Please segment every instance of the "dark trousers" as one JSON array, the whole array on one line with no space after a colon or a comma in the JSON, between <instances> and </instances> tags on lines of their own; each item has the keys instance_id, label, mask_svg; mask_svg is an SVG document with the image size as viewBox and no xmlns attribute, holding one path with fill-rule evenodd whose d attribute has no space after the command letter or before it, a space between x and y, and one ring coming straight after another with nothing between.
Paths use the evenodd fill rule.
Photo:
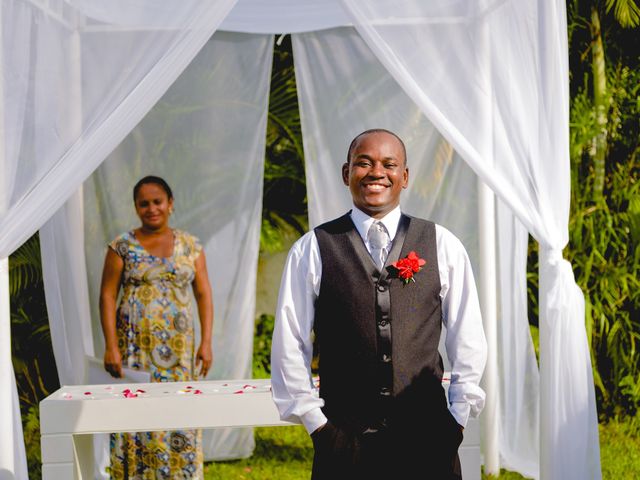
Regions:
<instances>
[{"instance_id":1,"label":"dark trousers","mask_svg":"<svg viewBox=\"0 0 640 480\"><path fill-rule=\"evenodd\" d=\"M390 427L362 432L355 432L347 426L336 426L331 421L321 430L312 435L315 450L312 474L312 480L366 480L420 479L425 480L462 480L458 451L458 447L462 441L462 433L458 424L450 417L419 429L414 426L399 428Z\"/></svg>"}]
</instances>

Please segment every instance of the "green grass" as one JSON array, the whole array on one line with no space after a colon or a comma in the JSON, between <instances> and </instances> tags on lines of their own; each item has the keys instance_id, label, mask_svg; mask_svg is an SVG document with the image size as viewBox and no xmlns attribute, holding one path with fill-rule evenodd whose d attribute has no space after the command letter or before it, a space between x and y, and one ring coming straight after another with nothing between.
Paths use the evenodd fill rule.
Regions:
<instances>
[{"instance_id":1,"label":"green grass","mask_svg":"<svg viewBox=\"0 0 640 480\"><path fill-rule=\"evenodd\" d=\"M627 423L613 420L605 424L600 424L600 437L601 459L603 480L636 480L640 478L640 438L638 429Z\"/></svg>"},{"instance_id":2,"label":"green grass","mask_svg":"<svg viewBox=\"0 0 640 480\"><path fill-rule=\"evenodd\" d=\"M313 447L310 439L303 426L289 426L285 427L267 427L255 428L255 436L256 446L253 456L249 458L235 461L213 462L205 464L205 480L242 480L253 479L266 480L270 479L285 480L309 479L313 454Z\"/></svg>"},{"instance_id":3,"label":"green grass","mask_svg":"<svg viewBox=\"0 0 640 480\"><path fill-rule=\"evenodd\" d=\"M206 463L205 468L205 480L247 480L251 479L262 480L309 480L313 453L313 447L308 435L302 426L282 427L256 428L255 433L256 448L252 457L243 460ZM603 480L634 480L640 478L640 438L637 431L628 423L613 421L600 425L601 456ZM483 475L483 480L521 480L525 478L518 474L502 470L499 477Z\"/></svg>"}]
</instances>

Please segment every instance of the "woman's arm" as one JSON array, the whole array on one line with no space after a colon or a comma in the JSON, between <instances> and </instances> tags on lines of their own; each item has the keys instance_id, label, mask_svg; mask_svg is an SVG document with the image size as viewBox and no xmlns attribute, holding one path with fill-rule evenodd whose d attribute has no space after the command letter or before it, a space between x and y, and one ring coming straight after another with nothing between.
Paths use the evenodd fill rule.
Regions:
<instances>
[{"instance_id":1,"label":"woman's arm","mask_svg":"<svg viewBox=\"0 0 640 480\"><path fill-rule=\"evenodd\" d=\"M101 322L105 343L104 366L106 371L110 373L113 377L120 378L122 375L122 358L119 350L116 329L116 307L117 297L121 282L122 274L124 267L124 261L113 250L109 248L105 257L101 285L99 302Z\"/></svg>"},{"instance_id":2,"label":"woman's arm","mask_svg":"<svg viewBox=\"0 0 640 480\"><path fill-rule=\"evenodd\" d=\"M204 251L202 251L195 262L195 276L192 284L195 298L197 303L201 327L201 342L196 355L196 368L199 368L200 374L200 378L204 378L207 374L212 364L212 346L213 306L212 293L207 271L206 260Z\"/></svg>"}]
</instances>

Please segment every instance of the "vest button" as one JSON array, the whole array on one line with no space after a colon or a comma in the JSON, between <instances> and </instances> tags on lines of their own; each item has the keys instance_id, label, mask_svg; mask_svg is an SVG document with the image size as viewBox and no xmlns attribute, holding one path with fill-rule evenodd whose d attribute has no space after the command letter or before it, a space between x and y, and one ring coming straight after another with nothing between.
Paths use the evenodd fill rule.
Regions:
<instances>
[{"instance_id":1,"label":"vest button","mask_svg":"<svg viewBox=\"0 0 640 480\"><path fill-rule=\"evenodd\" d=\"M391 394L391 393L390 389L386 387L382 387L380 390L380 395L383 396L390 396Z\"/></svg>"},{"instance_id":2,"label":"vest button","mask_svg":"<svg viewBox=\"0 0 640 480\"><path fill-rule=\"evenodd\" d=\"M384 327L386 326L388 322L385 320L381 320L378 324L379 326Z\"/></svg>"},{"instance_id":3,"label":"vest button","mask_svg":"<svg viewBox=\"0 0 640 480\"><path fill-rule=\"evenodd\" d=\"M378 291L383 292L387 290L387 286L381 284L377 286Z\"/></svg>"}]
</instances>

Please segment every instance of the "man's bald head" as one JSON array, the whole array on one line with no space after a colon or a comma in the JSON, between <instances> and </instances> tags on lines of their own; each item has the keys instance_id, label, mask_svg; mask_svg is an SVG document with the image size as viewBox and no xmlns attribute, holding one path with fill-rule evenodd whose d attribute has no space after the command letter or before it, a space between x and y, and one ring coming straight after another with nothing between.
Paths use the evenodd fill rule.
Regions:
<instances>
[{"instance_id":1,"label":"man's bald head","mask_svg":"<svg viewBox=\"0 0 640 480\"><path fill-rule=\"evenodd\" d=\"M358 145L361 140L366 137L370 135L379 134L386 134L390 135L396 139L400 145L403 153L403 157L404 165L407 166L407 156L405 144L399 136L393 132L389 130L380 128L374 128L362 132L355 137L352 141L349 147L347 155L347 165L351 162L352 153Z\"/></svg>"}]
</instances>

